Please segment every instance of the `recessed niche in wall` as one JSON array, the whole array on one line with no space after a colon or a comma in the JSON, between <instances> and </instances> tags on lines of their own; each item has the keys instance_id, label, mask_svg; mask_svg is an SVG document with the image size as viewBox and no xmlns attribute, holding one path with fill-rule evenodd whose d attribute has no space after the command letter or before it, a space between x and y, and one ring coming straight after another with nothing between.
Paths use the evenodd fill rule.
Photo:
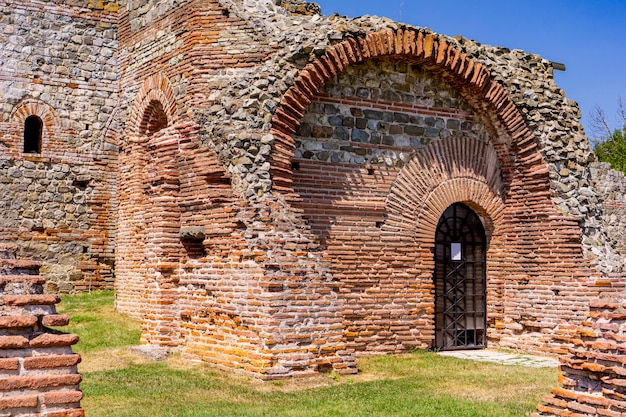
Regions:
<instances>
[{"instance_id":1,"label":"recessed niche in wall","mask_svg":"<svg viewBox=\"0 0 626 417\"><path fill-rule=\"evenodd\" d=\"M43 122L41 118L32 114L31 116L27 117L24 123L24 153L41 153L42 148L42 144Z\"/></svg>"}]
</instances>

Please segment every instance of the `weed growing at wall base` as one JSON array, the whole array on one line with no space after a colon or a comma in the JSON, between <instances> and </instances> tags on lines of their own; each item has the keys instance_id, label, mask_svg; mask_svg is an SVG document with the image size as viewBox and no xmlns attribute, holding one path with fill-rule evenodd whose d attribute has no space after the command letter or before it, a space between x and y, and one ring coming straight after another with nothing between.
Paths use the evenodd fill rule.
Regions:
<instances>
[{"instance_id":1,"label":"weed growing at wall base","mask_svg":"<svg viewBox=\"0 0 626 417\"><path fill-rule=\"evenodd\" d=\"M311 378L274 382L261 382L218 371L205 364L190 364L175 356L168 361L156 363L128 354L128 345L137 343L138 323L112 311L112 293L97 293L64 297L65 311L79 320L71 326L74 333L98 326L117 327L113 339L108 332L90 331L90 345L77 346L84 359L81 368L84 378L81 387L85 394L82 404L88 416L97 417L153 416L166 417L250 416L413 416L432 417L519 416L530 415L542 395L555 385L558 370L496 365L442 357L431 352L416 352L404 355L363 358L359 360L360 374L347 377L328 375Z\"/></svg>"}]
</instances>

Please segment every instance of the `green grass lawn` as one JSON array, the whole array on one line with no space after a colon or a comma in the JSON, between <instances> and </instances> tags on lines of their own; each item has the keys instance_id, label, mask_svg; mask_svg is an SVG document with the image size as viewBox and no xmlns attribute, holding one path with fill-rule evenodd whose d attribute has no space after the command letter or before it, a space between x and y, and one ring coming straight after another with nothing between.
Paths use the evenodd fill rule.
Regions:
<instances>
[{"instance_id":1,"label":"green grass lawn","mask_svg":"<svg viewBox=\"0 0 626 417\"><path fill-rule=\"evenodd\" d=\"M78 333L82 341L74 349L84 357L79 369L84 377L81 387L85 395L82 404L89 417L160 416L370 416L453 417L486 416L527 416L533 411L540 397L556 385L558 370L489 364L442 357L430 352L417 352L403 355L370 357L359 360L360 374L352 376L323 375L319 377L276 382L262 382L218 371L205 364L190 364L175 356L170 361L155 363L128 353L128 346L139 343L138 322L113 312L113 295L110 291L64 297L58 311L70 314L72 322L62 330Z\"/></svg>"}]
</instances>

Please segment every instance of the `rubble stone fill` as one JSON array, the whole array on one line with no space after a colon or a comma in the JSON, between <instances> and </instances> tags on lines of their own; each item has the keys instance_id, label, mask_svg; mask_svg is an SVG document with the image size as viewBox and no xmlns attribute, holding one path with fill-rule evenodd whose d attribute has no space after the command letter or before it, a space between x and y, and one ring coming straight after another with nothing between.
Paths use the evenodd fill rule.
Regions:
<instances>
[{"instance_id":1,"label":"rubble stone fill","mask_svg":"<svg viewBox=\"0 0 626 417\"><path fill-rule=\"evenodd\" d=\"M537 353L566 354L597 297L615 297L624 290L625 177L596 161L580 123L579 107L554 83L554 63L531 53L487 45L374 16L322 16L317 5L293 0L132 0L80 2L72 0L0 0L0 115L0 191L6 198L0 206L0 232L16 249L17 258L38 261L47 294L114 287L117 310L141 319L142 343L266 380L328 372L354 373L357 356L432 348L436 330L434 235L442 212L461 202L479 217L486 234L484 313L487 345Z\"/></svg>"}]
</instances>

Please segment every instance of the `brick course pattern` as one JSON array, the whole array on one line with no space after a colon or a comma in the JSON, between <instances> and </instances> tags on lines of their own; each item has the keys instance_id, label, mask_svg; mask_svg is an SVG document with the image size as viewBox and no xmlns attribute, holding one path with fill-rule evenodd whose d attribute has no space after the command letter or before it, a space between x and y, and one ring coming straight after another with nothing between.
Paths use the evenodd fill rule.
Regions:
<instances>
[{"instance_id":1,"label":"brick course pattern","mask_svg":"<svg viewBox=\"0 0 626 417\"><path fill-rule=\"evenodd\" d=\"M183 351L182 355L269 380L329 371L355 373L355 356L431 347L434 337L433 239L440 215L451 205L460 201L478 213L487 234L487 343L531 352L564 353L589 311L588 301L603 293L617 293L623 289L623 227L610 225L625 216L621 202L626 181L607 168L596 168L575 106L554 83L551 62L531 54L492 47L375 17L323 17L315 5L295 1L210 0L101 2L81 6L73 1L46 2L41 7L68 25L69 36L39 22L52 44L67 49L67 56L31 56L22 15L37 9L35 1L0 3L8 8L2 18L18 23L0 38L15 70L0 72L9 92L1 101L0 133L7 145L3 183L18 202L6 207L6 232L12 233L21 251L38 250L50 291L110 286L115 275L116 309L142 319L142 343ZM24 122L32 114L44 120L42 155L20 154Z\"/></svg>"},{"instance_id":2,"label":"brick course pattern","mask_svg":"<svg viewBox=\"0 0 626 417\"><path fill-rule=\"evenodd\" d=\"M553 389L550 395L544 396L535 417L544 416L607 416L614 417L626 415L626 404L624 400L624 382L625 368L624 331L626 327L625 303L623 298L602 298L591 302L589 316L578 330L567 355L560 356L560 368L563 373L559 378L560 386Z\"/></svg>"},{"instance_id":3,"label":"brick course pattern","mask_svg":"<svg viewBox=\"0 0 626 417\"><path fill-rule=\"evenodd\" d=\"M49 417L53 416L80 417L85 416L80 404L82 393L79 388L81 378L77 370L77 365L80 361L80 355L72 353L71 346L78 342L78 335L67 334L48 328L48 326L66 326L69 321L69 316L56 314L55 305L59 300L57 295L43 294L44 278L38 274L39 262L16 259L18 248L16 244L0 243L0 267L2 271L0 275L0 416L26 416Z\"/></svg>"}]
</instances>

